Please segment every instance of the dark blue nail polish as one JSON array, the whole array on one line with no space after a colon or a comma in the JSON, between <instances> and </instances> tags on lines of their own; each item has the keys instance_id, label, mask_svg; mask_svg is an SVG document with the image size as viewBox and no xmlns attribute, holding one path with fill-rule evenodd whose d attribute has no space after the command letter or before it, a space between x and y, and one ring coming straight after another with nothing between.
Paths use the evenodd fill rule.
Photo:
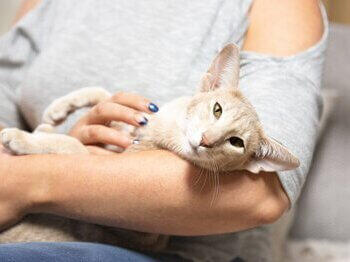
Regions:
<instances>
[{"instance_id":1,"label":"dark blue nail polish","mask_svg":"<svg viewBox=\"0 0 350 262\"><path fill-rule=\"evenodd\" d=\"M150 103L148 107L150 111L154 112L158 112L159 110L159 109L154 103Z\"/></svg>"},{"instance_id":2,"label":"dark blue nail polish","mask_svg":"<svg viewBox=\"0 0 350 262\"><path fill-rule=\"evenodd\" d=\"M142 126L147 124L148 120L145 116L142 121L139 122L140 126L141 124Z\"/></svg>"}]
</instances>

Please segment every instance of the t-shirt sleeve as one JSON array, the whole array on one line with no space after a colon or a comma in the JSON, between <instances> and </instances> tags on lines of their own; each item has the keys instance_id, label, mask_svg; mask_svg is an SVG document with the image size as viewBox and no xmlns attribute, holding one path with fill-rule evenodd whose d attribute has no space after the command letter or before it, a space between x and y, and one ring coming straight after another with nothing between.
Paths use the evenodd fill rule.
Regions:
<instances>
[{"instance_id":1,"label":"t-shirt sleeve","mask_svg":"<svg viewBox=\"0 0 350 262\"><path fill-rule=\"evenodd\" d=\"M315 146L322 112L323 102L321 94L321 82L322 70L328 34L328 23L324 9L322 9L323 13L325 29L322 38L318 43L302 53L287 57L274 57L251 52L241 52L241 73L240 88L256 109L266 134L280 142L299 158L301 164L299 168L291 171L279 172L278 176L292 204L296 202L306 178L312 159L313 153Z\"/></svg>"},{"instance_id":2,"label":"t-shirt sleeve","mask_svg":"<svg viewBox=\"0 0 350 262\"><path fill-rule=\"evenodd\" d=\"M0 38L0 126L17 127L24 128L24 126L18 105L19 95L19 88L28 69L39 55L42 48L48 38L53 17L51 13L51 1L42 1L42 3L22 19L8 32Z\"/></svg>"}]
</instances>

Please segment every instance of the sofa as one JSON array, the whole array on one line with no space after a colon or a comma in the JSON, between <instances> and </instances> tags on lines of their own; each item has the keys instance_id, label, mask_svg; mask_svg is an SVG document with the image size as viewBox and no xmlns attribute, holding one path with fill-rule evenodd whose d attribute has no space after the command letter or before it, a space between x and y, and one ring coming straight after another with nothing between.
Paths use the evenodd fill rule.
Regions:
<instances>
[{"instance_id":1,"label":"sofa","mask_svg":"<svg viewBox=\"0 0 350 262\"><path fill-rule=\"evenodd\" d=\"M288 251L292 261L313 262L350 261L350 26L335 24L331 24L330 28L329 41L324 70L324 87L333 91L336 95L327 123L323 131L316 149L312 166L297 206L294 223L290 231L290 241L288 245Z\"/></svg>"}]
</instances>

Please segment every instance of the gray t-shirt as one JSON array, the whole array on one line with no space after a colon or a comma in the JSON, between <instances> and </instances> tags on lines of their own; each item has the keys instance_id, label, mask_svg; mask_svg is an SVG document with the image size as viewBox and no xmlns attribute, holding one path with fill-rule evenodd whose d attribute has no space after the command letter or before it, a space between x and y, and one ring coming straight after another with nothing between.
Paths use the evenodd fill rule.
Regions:
<instances>
[{"instance_id":1,"label":"gray t-shirt","mask_svg":"<svg viewBox=\"0 0 350 262\"><path fill-rule=\"evenodd\" d=\"M40 123L43 111L53 100L74 90L88 86L101 86L113 92L122 90L140 93L160 105L176 97L193 93L201 76L218 50L230 41L241 45L249 22L247 16L252 0L233 1L229 0L179 0L175 1L161 0L106 0L102 1L94 0L75 1L67 0L44 0L38 7L23 18L13 29L0 39L0 124L32 129ZM255 107L262 122L267 134L284 144L301 160L301 166L297 170L278 173L281 182L292 204L296 201L306 177L311 162L318 130L320 116L322 112L322 100L320 95L322 67L328 32L328 26L325 13L322 8L326 29L320 42L303 52L292 56L280 58L249 52L241 52L241 73L240 88ZM227 261L240 251L235 242L239 233L201 238L173 238L173 249L187 257L197 258L202 261ZM59 129L65 133L86 110L80 110L69 117L68 121Z\"/></svg>"}]
</instances>

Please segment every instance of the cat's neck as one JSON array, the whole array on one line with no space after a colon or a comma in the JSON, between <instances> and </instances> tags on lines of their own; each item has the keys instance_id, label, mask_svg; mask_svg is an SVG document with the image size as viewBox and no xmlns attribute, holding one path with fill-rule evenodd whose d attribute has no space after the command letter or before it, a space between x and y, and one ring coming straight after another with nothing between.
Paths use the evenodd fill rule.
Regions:
<instances>
[{"instance_id":1,"label":"cat's neck","mask_svg":"<svg viewBox=\"0 0 350 262\"><path fill-rule=\"evenodd\" d=\"M162 121L165 125L168 124L174 125L174 122L181 129L185 127L186 121L187 109L192 97L187 97L183 96L185 97L180 97L168 103L164 104L161 108L159 112L157 113L156 117L162 120Z\"/></svg>"}]
</instances>

